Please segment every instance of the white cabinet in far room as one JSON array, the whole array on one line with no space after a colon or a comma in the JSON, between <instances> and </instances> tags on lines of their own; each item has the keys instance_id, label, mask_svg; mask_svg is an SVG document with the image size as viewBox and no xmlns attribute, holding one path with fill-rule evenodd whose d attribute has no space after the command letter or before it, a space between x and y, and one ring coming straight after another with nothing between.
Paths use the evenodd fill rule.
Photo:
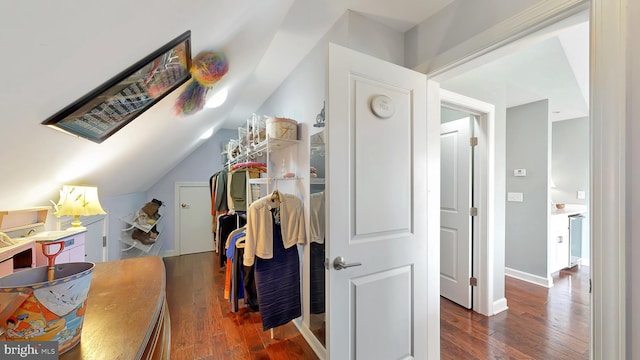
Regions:
<instances>
[{"instance_id":1,"label":"white cabinet in far room","mask_svg":"<svg viewBox=\"0 0 640 360\"><path fill-rule=\"evenodd\" d=\"M554 273L569 266L569 231L568 227L569 223L567 214L553 214L551 217L549 241L549 273Z\"/></svg>"},{"instance_id":2,"label":"white cabinet in far room","mask_svg":"<svg viewBox=\"0 0 640 360\"><path fill-rule=\"evenodd\" d=\"M576 264L571 261L571 242L570 221L571 217L586 212L586 207L582 205L568 205L563 209L553 209L550 215L550 220L548 240L548 271L549 275Z\"/></svg>"},{"instance_id":3,"label":"white cabinet in far room","mask_svg":"<svg viewBox=\"0 0 640 360\"><path fill-rule=\"evenodd\" d=\"M75 234L54 240L57 242L62 241L64 242L64 248L60 254L56 258L55 263L58 264L73 262L85 262L85 232ZM37 266L43 266L48 265L47 257L43 254L42 244L47 242L45 241L37 241L36 248L37 248L36 255L36 262ZM58 252L59 245L51 245L51 249L47 252L52 253Z\"/></svg>"}]
</instances>

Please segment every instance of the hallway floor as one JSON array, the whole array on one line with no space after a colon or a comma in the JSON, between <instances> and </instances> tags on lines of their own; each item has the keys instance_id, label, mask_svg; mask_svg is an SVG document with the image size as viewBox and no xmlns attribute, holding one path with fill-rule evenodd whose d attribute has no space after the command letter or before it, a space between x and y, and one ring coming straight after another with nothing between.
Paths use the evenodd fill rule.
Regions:
<instances>
[{"instance_id":1,"label":"hallway floor","mask_svg":"<svg viewBox=\"0 0 640 360\"><path fill-rule=\"evenodd\" d=\"M554 286L549 289L512 278L506 277L505 289L509 310L491 317L486 317L465 309L441 297L441 359L516 359L520 360L529 359L589 359L589 327L590 320L589 297L589 267L577 266L571 269L563 270L554 275Z\"/></svg>"}]
</instances>

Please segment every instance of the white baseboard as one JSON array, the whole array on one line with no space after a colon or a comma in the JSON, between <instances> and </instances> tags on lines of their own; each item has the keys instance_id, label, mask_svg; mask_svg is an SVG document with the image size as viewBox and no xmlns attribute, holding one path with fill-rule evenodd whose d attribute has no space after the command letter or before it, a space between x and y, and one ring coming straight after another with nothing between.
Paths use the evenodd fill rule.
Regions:
<instances>
[{"instance_id":1,"label":"white baseboard","mask_svg":"<svg viewBox=\"0 0 640 360\"><path fill-rule=\"evenodd\" d=\"M531 274L521 271L505 267L505 275L537 285L549 288L553 286L553 279L550 277L543 277L536 275Z\"/></svg>"},{"instance_id":2,"label":"white baseboard","mask_svg":"<svg viewBox=\"0 0 640 360\"><path fill-rule=\"evenodd\" d=\"M173 250L168 250L170 251L161 251L158 255L163 258L165 257L169 257L178 256L177 251Z\"/></svg>"},{"instance_id":3,"label":"white baseboard","mask_svg":"<svg viewBox=\"0 0 640 360\"><path fill-rule=\"evenodd\" d=\"M508 310L507 301L507 299L503 297L501 299L494 301L493 306L493 315L495 315L501 312Z\"/></svg>"}]
</instances>

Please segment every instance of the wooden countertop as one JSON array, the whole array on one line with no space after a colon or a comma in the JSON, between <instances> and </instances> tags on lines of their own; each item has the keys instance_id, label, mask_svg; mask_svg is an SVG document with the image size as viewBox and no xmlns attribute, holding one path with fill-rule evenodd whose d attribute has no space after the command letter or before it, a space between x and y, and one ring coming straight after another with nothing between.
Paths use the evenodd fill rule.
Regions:
<instances>
[{"instance_id":1,"label":"wooden countertop","mask_svg":"<svg viewBox=\"0 0 640 360\"><path fill-rule=\"evenodd\" d=\"M153 338L159 322L164 317L165 291L165 268L161 257L154 256L121 260L96 264L93 274L81 336L81 342L66 353L61 355L59 359L141 359L148 345L158 340Z\"/></svg>"}]
</instances>

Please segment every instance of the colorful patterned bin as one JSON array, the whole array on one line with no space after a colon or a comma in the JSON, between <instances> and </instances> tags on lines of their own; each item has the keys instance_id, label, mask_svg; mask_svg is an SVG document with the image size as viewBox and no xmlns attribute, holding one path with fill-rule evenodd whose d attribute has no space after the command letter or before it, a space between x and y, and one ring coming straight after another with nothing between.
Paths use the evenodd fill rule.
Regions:
<instances>
[{"instance_id":1,"label":"colorful patterned bin","mask_svg":"<svg viewBox=\"0 0 640 360\"><path fill-rule=\"evenodd\" d=\"M55 273L53 281L47 281L47 266L20 271L0 278L0 326L3 330L0 339L7 341L58 341L58 353L61 354L69 350L79 343L91 278L95 264L86 262L55 264Z\"/></svg>"}]
</instances>

